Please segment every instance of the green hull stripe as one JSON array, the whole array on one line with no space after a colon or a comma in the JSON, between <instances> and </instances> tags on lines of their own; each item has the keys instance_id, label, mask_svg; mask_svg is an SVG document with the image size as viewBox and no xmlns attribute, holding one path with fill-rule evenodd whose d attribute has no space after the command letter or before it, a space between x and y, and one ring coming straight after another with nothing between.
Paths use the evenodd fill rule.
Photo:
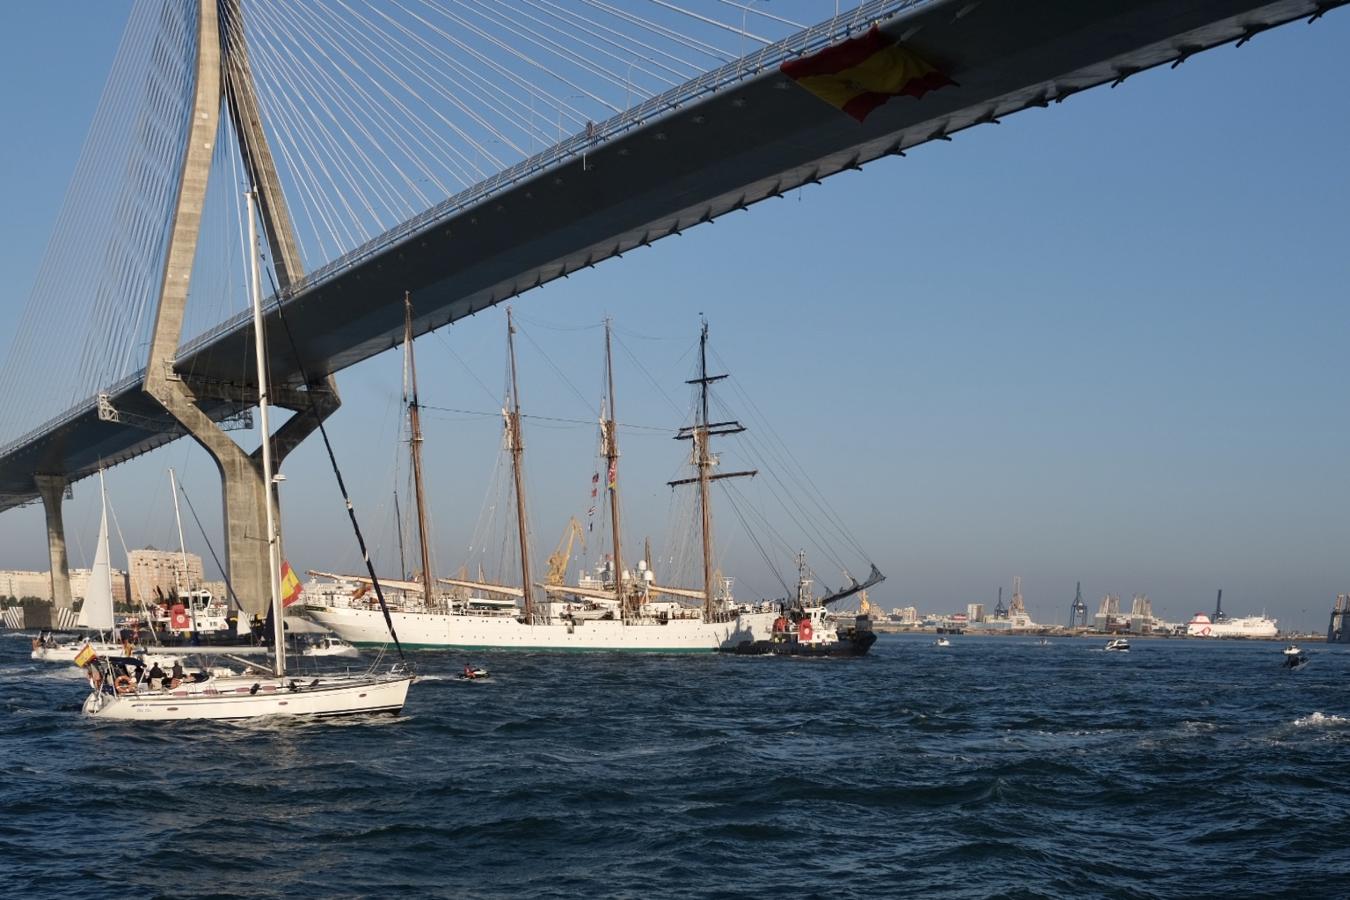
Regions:
<instances>
[{"instance_id":1,"label":"green hull stripe","mask_svg":"<svg viewBox=\"0 0 1350 900\"><path fill-rule=\"evenodd\" d=\"M690 654L718 652L716 648L669 648L591 647L525 646L507 646L490 644L476 645L450 644L416 644L404 642L402 646L407 650L427 651L474 650L503 650L525 652L560 653L610 653L614 652L660 654ZM392 643L350 641L354 646L365 649L393 647Z\"/></svg>"}]
</instances>

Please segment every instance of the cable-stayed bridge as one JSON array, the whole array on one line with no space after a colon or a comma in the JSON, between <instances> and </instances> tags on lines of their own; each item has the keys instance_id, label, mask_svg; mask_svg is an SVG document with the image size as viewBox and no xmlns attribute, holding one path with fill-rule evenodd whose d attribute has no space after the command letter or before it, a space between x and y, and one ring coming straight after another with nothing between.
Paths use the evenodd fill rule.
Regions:
<instances>
[{"instance_id":1,"label":"cable-stayed bridge","mask_svg":"<svg viewBox=\"0 0 1350 900\"><path fill-rule=\"evenodd\" d=\"M746 0L410 0L368 5L350 0L142 0L133 14L64 212L3 374L8 404L0 428L0 510L44 497L56 571L65 568L59 497L67 484L189 433L213 454L224 476L229 573L240 595L263 596L257 522L265 501L254 461L217 428L257 404L251 321L242 306L239 193L245 183L257 188L274 289L267 311L267 354L277 402L298 412L276 436L282 456L338 406L332 375L399 342L404 291L413 294L419 334L632 250L876 159L1102 85L1295 21L1320 17L1341 0L1118 0L999 3L988 0L872 0L840 11L833 0L757 3ZM901 46L943 77L929 90L884 101L860 121L791 74L794 60L829 60L829 48L861 40L875 25L887 46ZM55 333L84 325L67 377L35 391L24 376L53 352ZM833 68L846 81L824 91L870 91L869 62L850 57Z\"/></svg>"}]
</instances>

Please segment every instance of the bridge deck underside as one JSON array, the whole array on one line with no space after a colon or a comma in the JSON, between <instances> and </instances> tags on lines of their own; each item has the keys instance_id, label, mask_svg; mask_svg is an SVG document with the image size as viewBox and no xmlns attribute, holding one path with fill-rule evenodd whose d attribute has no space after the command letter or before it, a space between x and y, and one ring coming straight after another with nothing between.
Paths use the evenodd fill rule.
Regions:
<instances>
[{"instance_id":1,"label":"bridge deck underside","mask_svg":"<svg viewBox=\"0 0 1350 900\"><path fill-rule=\"evenodd\" d=\"M311 378L334 373L394 346L401 340L403 291L413 292L417 334L445 325L530 289L683 229L894 152L1197 52L1338 4L1308 0L1196 0L1183 4L1168 0L1053 0L1016 4L936 0L883 23L882 29L913 47L959 83L921 98L891 100L860 125L774 71L755 74L590 149L588 153L446 215L283 299L285 315ZM0 459L0 510L33 499L33 473L67 474L73 481L181 436L135 381L112 391L112 405L162 425L162 432L100 419L93 400L5 449ZM232 385L251 385L251 323L241 318L203 340L186 345L177 370ZM272 311L268 315L268 358L277 382L299 383L301 367ZM220 402L208 411L217 419L237 412L240 405Z\"/></svg>"}]
</instances>

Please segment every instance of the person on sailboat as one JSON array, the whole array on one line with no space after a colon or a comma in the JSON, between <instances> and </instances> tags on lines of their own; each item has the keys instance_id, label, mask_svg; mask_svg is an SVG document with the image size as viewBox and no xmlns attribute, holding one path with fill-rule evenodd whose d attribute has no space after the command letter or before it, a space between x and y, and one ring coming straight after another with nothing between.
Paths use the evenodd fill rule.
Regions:
<instances>
[{"instance_id":1,"label":"person on sailboat","mask_svg":"<svg viewBox=\"0 0 1350 900\"><path fill-rule=\"evenodd\" d=\"M157 660L152 666L148 673L148 677L149 685L152 690L160 690L167 674L161 668Z\"/></svg>"}]
</instances>

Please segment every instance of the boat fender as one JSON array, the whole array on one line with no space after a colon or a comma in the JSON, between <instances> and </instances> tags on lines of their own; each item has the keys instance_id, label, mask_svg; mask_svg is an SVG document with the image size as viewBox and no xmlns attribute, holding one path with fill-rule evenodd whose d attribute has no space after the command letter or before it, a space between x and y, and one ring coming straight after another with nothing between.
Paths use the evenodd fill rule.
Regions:
<instances>
[{"instance_id":1,"label":"boat fender","mask_svg":"<svg viewBox=\"0 0 1350 900\"><path fill-rule=\"evenodd\" d=\"M114 682L115 689L118 694L129 694L134 693L136 689L132 678L126 674L122 674L117 676Z\"/></svg>"},{"instance_id":2,"label":"boat fender","mask_svg":"<svg viewBox=\"0 0 1350 900\"><path fill-rule=\"evenodd\" d=\"M813 636L813 631L811 623L809 619L803 619L799 625L798 635L800 640L805 641L810 641Z\"/></svg>"},{"instance_id":3,"label":"boat fender","mask_svg":"<svg viewBox=\"0 0 1350 900\"><path fill-rule=\"evenodd\" d=\"M250 695L255 695L259 692L261 685L256 682L249 690Z\"/></svg>"}]
</instances>

